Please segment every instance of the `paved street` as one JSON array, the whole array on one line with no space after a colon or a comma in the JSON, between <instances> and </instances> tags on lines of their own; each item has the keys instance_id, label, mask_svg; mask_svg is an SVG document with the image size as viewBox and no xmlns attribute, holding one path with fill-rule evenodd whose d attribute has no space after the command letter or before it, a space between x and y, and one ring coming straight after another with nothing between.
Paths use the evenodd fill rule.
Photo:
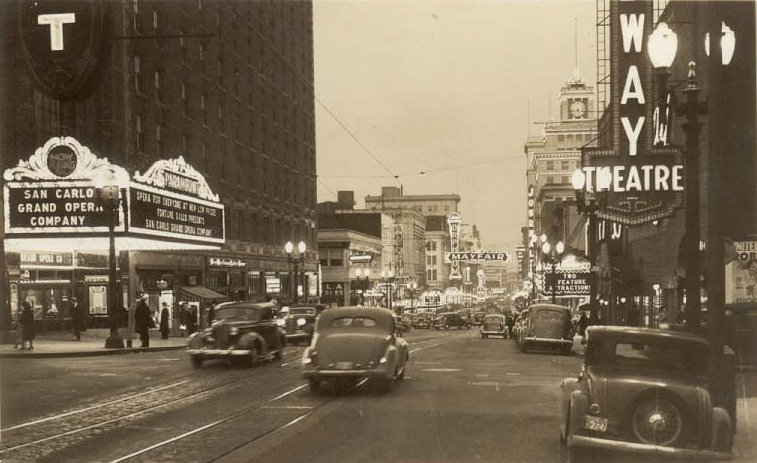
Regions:
<instances>
[{"instance_id":1,"label":"paved street","mask_svg":"<svg viewBox=\"0 0 757 463\"><path fill-rule=\"evenodd\" d=\"M299 376L300 347L289 347L282 362L265 362L252 369L229 368L224 362L210 362L200 370L192 370L182 351L79 359L4 359L3 407L4 411L2 457L51 461L115 461L131 455L130 461L265 461L268 457L283 461L501 461L505 454L509 461L557 461L557 384L563 376L577 372L580 358L549 353L519 354L512 341L498 339L480 340L476 330L441 332L417 330L406 335L413 353L406 378L392 393L383 394L364 384L341 396L328 389L318 396L310 394ZM34 381L43 376L57 381Z\"/></svg>"}]
</instances>

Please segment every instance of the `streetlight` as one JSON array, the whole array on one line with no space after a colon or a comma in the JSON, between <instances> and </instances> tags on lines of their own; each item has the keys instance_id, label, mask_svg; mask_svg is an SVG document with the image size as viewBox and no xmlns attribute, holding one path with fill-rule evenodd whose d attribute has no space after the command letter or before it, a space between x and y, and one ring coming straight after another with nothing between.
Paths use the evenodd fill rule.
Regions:
<instances>
[{"instance_id":1,"label":"streetlight","mask_svg":"<svg viewBox=\"0 0 757 463\"><path fill-rule=\"evenodd\" d=\"M105 348L124 348L124 343L119 331L120 319L120 309L118 306L118 300L116 280L117 276L116 267L115 244L115 230L122 200L120 192L120 187L115 181L114 184L104 185L96 185L96 192L98 201L108 215L109 253L108 306L108 312L110 333L105 342Z\"/></svg>"},{"instance_id":2,"label":"streetlight","mask_svg":"<svg viewBox=\"0 0 757 463\"><path fill-rule=\"evenodd\" d=\"M655 282L652 287L654 292L653 301L652 303L653 315L650 319L652 327L655 327L659 325L659 312L661 309L661 286Z\"/></svg>"},{"instance_id":3,"label":"streetlight","mask_svg":"<svg viewBox=\"0 0 757 463\"><path fill-rule=\"evenodd\" d=\"M556 291L557 283L556 266L565 250L564 245L561 240L557 242L554 247L547 241L545 236L545 240L542 245L542 251L544 259L551 265L551 272L553 276L552 289L552 303L556 305Z\"/></svg>"},{"instance_id":4,"label":"streetlight","mask_svg":"<svg viewBox=\"0 0 757 463\"><path fill-rule=\"evenodd\" d=\"M295 303L299 303L299 280L298 265L304 265L304 260L306 249L306 245L303 240L298 243L296 251L292 242L288 241L285 245L285 252L287 253L289 265L293 265L294 271L294 279L290 278L290 297Z\"/></svg>"},{"instance_id":5,"label":"streetlight","mask_svg":"<svg viewBox=\"0 0 757 463\"><path fill-rule=\"evenodd\" d=\"M685 251L686 292L687 296L686 309L686 330L697 334L701 330L700 272L700 262L699 171L700 143L699 136L703 125L699 120L699 116L706 114L706 103L699 100L700 89L696 79L696 64L691 60L688 65L687 86L682 90L687 100L676 107L676 114L686 119L682 126L686 137L684 146L686 167L685 184L685 221L686 231L684 247ZM663 100L667 102L667 95L670 91L667 87L667 78L677 50L677 35L662 21L649 37L648 44L649 57L656 70L664 96Z\"/></svg>"},{"instance_id":6,"label":"streetlight","mask_svg":"<svg viewBox=\"0 0 757 463\"><path fill-rule=\"evenodd\" d=\"M536 301L536 284L535 280L536 268L537 241L536 235L531 235L530 239L529 246L532 250L529 255L531 267L531 284L532 282L531 291L531 301L532 303Z\"/></svg>"},{"instance_id":7,"label":"streetlight","mask_svg":"<svg viewBox=\"0 0 757 463\"><path fill-rule=\"evenodd\" d=\"M413 281L408 284L408 289L410 290L411 304L411 313L414 313L414 308L415 292L418 286L416 282L414 281Z\"/></svg>"},{"instance_id":8,"label":"streetlight","mask_svg":"<svg viewBox=\"0 0 757 463\"><path fill-rule=\"evenodd\" d=\"M388 308L391 312L393 310L392 303L393 296L392 294L393 290L393 286L395 274L394 270L389 270L388 273L382 269L381 274L382 283L387 289L387 300Z\"/></svg>"}]
</instances>

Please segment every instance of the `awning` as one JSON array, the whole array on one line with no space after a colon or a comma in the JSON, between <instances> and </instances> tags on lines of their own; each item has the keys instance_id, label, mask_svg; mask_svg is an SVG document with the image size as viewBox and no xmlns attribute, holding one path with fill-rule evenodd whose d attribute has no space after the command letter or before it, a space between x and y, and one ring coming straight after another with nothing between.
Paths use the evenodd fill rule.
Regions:
<instances>
[{"instance_id":1,"label":"awning","mask_svg":"<svg viewBox=\"0 0 757 463\"><path fill-rule=\"evenodd\" d=\"M225 300L230 299L224 295L211 290L205 287L201 286L186 286L179 288L179 292L182 292L186 294L200 299L211 300L221 299Z\"/></svg>"}]
</instances>

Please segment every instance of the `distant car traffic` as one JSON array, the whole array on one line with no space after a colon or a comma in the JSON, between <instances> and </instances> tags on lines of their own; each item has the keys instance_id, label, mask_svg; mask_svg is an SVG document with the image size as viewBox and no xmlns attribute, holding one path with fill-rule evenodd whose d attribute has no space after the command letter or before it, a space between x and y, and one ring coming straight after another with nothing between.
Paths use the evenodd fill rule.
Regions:
<instances>
[{"instance_id":1,"label":"distant car traffic","mask_svg":"<svg viewBox=\"0 0 757 463\"><path fill-rule=\"evenodd\" d=\"M486 314L485 312L474 312L472 316L472 324L477 326L482 324L483 321Z\"/></svg>"},{"instance_id":2,"label":"distant car traffic","mask_svg":"<svg viewBox=\"0 0 757 463\"><path fill-rule=\"evenodd\" d=\"M557 349L564 354L570 354L573 343L573 331L570 310L566 307L553 304L535 304L530 306L520 314L520 318L517 341L521 351L525 353L532 347L539 347Z\"/></svg>"},{"instance_id":3,"label":"distant car traffic","mask_svg":"<svg viewBox=\"0 0 757 463\"><path fill-rule=\"evenodd\" d=\"M395 324L395 318L391 311L382 308L366 307L345 307L330 309L324 312L317 318L314 342L304 351L302 361L302 376L309 381L310 390L316 394L320 389L322 381L335 380L343 384L366 376L386 391L391 390L397 380L403 379L406 365L409 355L407 343Z\"/></svg>"},{"instance_id":4,"label":"distant car traffic","mask_svg":"<svg viewBox=\"0 0 757 463\"><path fill-rule=\"evenodd\" d=\"M196 332L188 337L185 351L189 354L193 367L200 368L205 360L224 358L232 360L234 363L252 365L260 359L268 357L281 358L286 341L285 334L274 320L275 305L268 303L236 302L228 302L217 305L214 310L215 318L211 326L200 332Z\"/></svg>"},{"instance_id":5,"label":"distant car traffic","mask_svg":"<svg viewBox=\"0 0 757 463\"><path fill-rule=\"evenodd\" d=\"M487 314L483 319L480 329L480 334L482 339L488 338L490 336L500 336L504 339L507 334L506 317L499 314Z\"/></svg>"},{"instance_id":6,"label":"distant car traffic","mask_svg":"<svg viewBox=\"0 0 757 463\"><path fill-rule=\"evenodd\" d=\"M434 329L439 330L443 329L447 330L451 328L468 329L471 327L471 322L465 318L463 318L459 312L447 312L438 314L434 324Z\"/></svg>"},{"instance_id":7,"label":"distant car traffic","mask_svg":"<svg viewBox=\"0 0 757 463\"><path fill-rule=\"evenodd\" d=\"M735 379L729 378L731 391L722 397L714 393L713 381L723 381L722 369L717 372L706 340L693 334L655 329L624 327L597 326L588 328L584 365L577 377L567 378L561 382L561 421L560 434L563 453L571 462L597 457L596 451L610 451L634 454L636 458L665 456L680 461L727 459L730 455L735 425ZM605 457L601 461L612 461L616 458Z\"/></svg>"},{"instance_id":8,"label":"distant car traffic","mask_svg":"<svg viewBox=\"0 0 757 463\"><path fill-rule=\"evenodd\" d=\"M412 327L420 329L421 328L427 328L425 329L431 328L432 324L432 316L427 313L417 313L413 315L412 323Z\"/></svg>"},{"instance_id":9,"label":"distant car traffic","mask_svg":"<svg viewBox=\"0 0 757 463\"><path fill-rule=\"evenodd\" d=\"M288 343L295 343L304 342L309 344L312 338L314 331L315 319L320 312L324 310L327 306L319 305L295 305L283 308L280 316L276 321L279 326L285 330L286 339Z\"/></svg>"}]
</instances>

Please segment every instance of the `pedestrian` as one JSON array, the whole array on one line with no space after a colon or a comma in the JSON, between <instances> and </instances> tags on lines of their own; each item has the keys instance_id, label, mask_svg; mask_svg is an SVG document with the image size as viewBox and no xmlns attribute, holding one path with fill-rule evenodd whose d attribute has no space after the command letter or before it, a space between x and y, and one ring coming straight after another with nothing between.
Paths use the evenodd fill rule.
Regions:
<instances>
[{"instance_id":1,"label":"pedestrian","mask_svg":"<svg viewBox=\"0 0 757 463\"><path fill-rule=\"evenodd\" d=\"M169 329L169 312L167 303L163 301L162 306L160 320L160 325L161 339L168 339Z\"/></svg>"},{"instance_id":2,"label":"pedestrian","mask_svg":"<svg viewBox=\"0 0 757 463\"><path fill-rule=\"evenodd\" d=\"M81 313L81 309L78 303L77 298L73 297L71 299L71 307L72 325L74 337L75 341L81 341L81 332L83 328L83 314Z\"/></svg>"},{"instance_id":3,"label":"pedestrian","mask_svg":"<svg viewBox=\"0 0 757 463\"><path fill-rule=\"evenodd\" d=\"M513 336L513 329L515 321L515 315L511 312L507 315L506 319L507 331L508 335L508 339L511 339Z\"/></svg>"},{"instance_id":4,"label":"pedestrian","mask_svg":"<svg viewBox=\"0 0 757 463\"><path fill-rule=\"evenodd\" d=\"M14 331L14 344L13 348L18 350L19 346L23 349L23 325L21 321L21 316L23 309L20 305L15 318L15 320L12 324L12 328Z\"/></svg>"},{"instance_id":5,"label":"pedestrian","mask_svg":"<svg viewBox=\"0 0 757 463\"><path fill-rule=\"evenodd\" d=\"M189 336L197 331L197 314L196 307L188 305L187 310L187 318L186 322L187 330Z\"/></svg>"},{"instance_id":6,"label":"pedestrian","mask_svg":"<svg viewBox=\"0 0 757 463\"><path fill-rule=\"evenodd\" d=\"M207 309L206 308L207 314L207 323L208 327L212 326L212 324L215 318L215 313L213 305L209 305Z\"/></svg>"},{"instance_id":7,"label":"pedestrian","mask_svg":"<svg viewBox=\"0 0 757 463\"><path fill-rule=\"evenodd\" d=\"M22 311L20 315L20 323L22 326L23 337L22 335L21 351L26 348L26 342L28 341L29 345L28 350L33 350L33 341L35 336L34 319L34 313L31 306L28 302L24 301L22 304Z\"/></svg>"},{"instance_id":8,"label":"pedestrian","mask_svg":"<svg viewBox=\"0 0 757 463\"><path fill-rule=\"evenodd\" d=\"M152 319L149 307L146 302L147 298L145 294L139 302L135 311L135 327L140 336L141 347L149 347L149 330Z\"/></svg>"}]
</instances>

